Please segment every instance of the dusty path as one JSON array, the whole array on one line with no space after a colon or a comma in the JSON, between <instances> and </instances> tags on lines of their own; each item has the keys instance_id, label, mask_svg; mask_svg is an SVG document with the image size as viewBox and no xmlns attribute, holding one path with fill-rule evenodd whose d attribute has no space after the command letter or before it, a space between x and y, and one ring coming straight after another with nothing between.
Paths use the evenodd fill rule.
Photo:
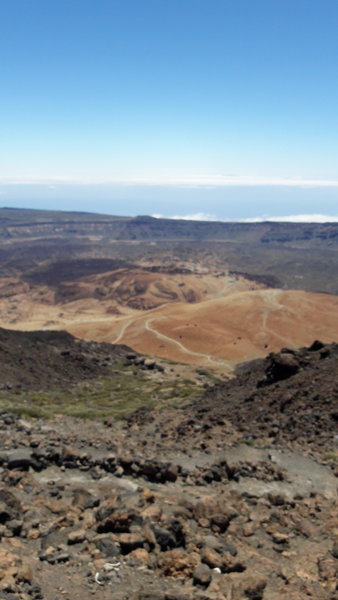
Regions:
<instances>
[{"instance_id":1,"label":"dusty path","mask_svg":"<svg viewBox=\"0 0 338 600\"><path fill-rule=\"evenodd\" d=\"M268 338L272 336L276 337L279 339L289 347L293 348L295 344L293 340L288 337L282 335L275 330L277 329L273 329L268 326L268 320L270 315L275 312L281 311L285 311L286 307L278 301L281 294L281 290L273 289L267 289L259 293L263 300L267 305L263 312L262 319L262 331L266 334Z\"/></svg>"},{"instance_id":2,"label":"dusty path","mask_svg":"<svg viewBox=\"0 0 338 600\"><path fill-rule=\"evenodd\" d=\"M145 329L155 335L159 339L163 340L178 347L180 351L187 355L194 356L200 358L209 362L213 365L221 366L230 370L232 369L229 361L217 359L209 354L207 354L190 350L180 342L173 338L161 333L150 325L155 319L147 319L145 322ZM167 317L161 317L163 319Z\"/></svg>"},{"instance_id":3,"label":"dusty path","mask_svg":"<svg viewBox=\"0 0 338 600\"><path fill-rule=\"evenodd\" d=\"M117 337L110 341L110 343L115 344L120 343L123 338L126 331L131 324L135 324L138 321L144 320L144 312L142 312L139 317L135 316L135 315L122 318L115 321L116 325L122 321L127 320L122 325L121 329L118 334ZM166 303L156 308L151 311L152 313L160 310L167 306L170 306L171 303Z\"/></svg>"},{"instance_id":4,"label":"dusty path","mask_svg":"<svg viewBox=\"0 0 338 600\"><path fill-rule=\"evenodd\" d=\"M133 316L132 318L128 318L126 322L123 324L119 333L115 339L110 342L110 343L115 344L119 344L122 339L124 335L126 330L129 326L130 324L135 322L135 318Z\"/></svg>"},{"instance_id":5,"label":"dusty path","mask_svg":"<svg viewBox=\"0 0 338 600\"><path fill-rule=\"evenodd\" d=\"M220 371L232 372L235 364L262 356L267 352L279 351L282 347L295 348L310 344L315 339L331 342L337 338L337 319L338 309L337 298L321 294L308 294L304 292L265 289L225 294L219 298L191 304L169 302L150 310L125 312L108 318L88 319L88 323L75 319L73 323L65 327L76 336L117 344L125 344L139 352L150 354L176 361L189 363ZM221 285L221 291L225 292L226 286Z\"/></svg>"}]
</instances>

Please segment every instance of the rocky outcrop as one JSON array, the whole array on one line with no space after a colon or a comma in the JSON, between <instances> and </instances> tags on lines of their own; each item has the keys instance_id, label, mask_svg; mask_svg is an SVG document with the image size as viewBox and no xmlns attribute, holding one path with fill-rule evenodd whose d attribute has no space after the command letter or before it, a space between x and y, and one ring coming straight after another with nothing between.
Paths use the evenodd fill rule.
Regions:
<instances>
[{"instance_id":1,"label":"rocky outcrop","mask_svg":"<svg viewBox=\"0 0 338 600\"><path fill-rule=\"evenodd\" d=\"M56 386L62 386L107 374L107 367L112 366L118 360L127 356L131 349L125 346L114 346L110 344L99 344L81 341L75 338L70 334L63 331L39 331L29 332L13 331L0 328L0 348L1 376L0 389L4 390L23 389L47 390Z\"/></svg>"}]
</instances>

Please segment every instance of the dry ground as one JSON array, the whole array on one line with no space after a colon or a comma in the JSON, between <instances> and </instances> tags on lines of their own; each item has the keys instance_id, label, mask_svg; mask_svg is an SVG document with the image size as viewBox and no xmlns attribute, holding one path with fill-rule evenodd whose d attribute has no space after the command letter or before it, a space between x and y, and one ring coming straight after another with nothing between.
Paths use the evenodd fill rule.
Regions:
<instances>
[{"instance_id":1,"label":"dry ground","mask_svg":"<svg viewBox=\"0 0 338 600\"><path fill-rule=\"evenodd\" d=\"M234 293L222 298L218 298L191 305L182 303L168 304L160 308L137 315L117 318L102 323L98 322L76 323L67 328L72 334L87 339L126 344L142 352L194 364L200 364L221 370L232 369L235 364L263 356L270 351L276 351L285 346L295 348L309 344L315 339L321 339L326 342L334 341L338 336L338 297L297 291L286 291L266 289Z\"/></svg>"},{"instance_id":2,"label":"dry ground","mask_svg":"<svg viewBox=\"0 0 338 600\"><path fill-rule=\"evenodd\" d=\"M74 281L62 281L55 287L8 277L0 280L1 312L0 326L17 330L64 329L81 338L112 343L123 343L140 352L194 365L200 365L223 372L230 372L237 363L263 356L270 351L276 351L285 346L294 348L310 344L315 338L330 342L338 339L338 296L300 291L287 291L266 288L261 284L229 273L212 271L190 264L174 273L145 271L140 268L121 269L80 278Z\"/></svg>"}]
</instances>

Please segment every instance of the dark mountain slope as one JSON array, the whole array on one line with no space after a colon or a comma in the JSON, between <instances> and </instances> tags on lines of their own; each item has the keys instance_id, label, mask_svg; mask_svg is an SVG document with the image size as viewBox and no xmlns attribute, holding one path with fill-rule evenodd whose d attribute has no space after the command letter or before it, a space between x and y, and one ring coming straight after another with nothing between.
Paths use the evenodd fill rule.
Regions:
<instances>
[{"instance_id":1,"label":"dark mountain slope","mask_svg":"<svg viewBox=\"0 0 338 600\"><path fill-rule=\"evenodd\" d=\"M1 389L41 389L48 390L56 386L63 386L83 380L94 378L107 373L107 363L112 364L119 358L124 357L130 349L126 347L80 341L64 331L47 331L25 332L0 329L0 371Z\"/></svg>"},{"instance_id":2,"label":"dark mountain slope","mask_svg":"<svg viewBox=\"0 0 338 600\"><path fill-rule=\"evenodd\" d=\"M283 349L280 353L268 355L266 359L255 361L242 365L236 378L220 384L206 391L204 397L196 410L199 415L203 414L205 419L218 420L225 417L243 433L243 439L250 440L257 438L272 438L276 442L290 441L319 448L322 446L332 450L338 442L338 344L325 345L316 341L311 347L298 350Z\"/></svg>"},{"instance_id":3,"label":"dark mountain slope","mask_svg":"<svg viewBox=\"0 0 338 600\"><path fill-rule=\"evenodd\" d=\"M72 235L80 235L100 234L116 240L196 240L239 241L249 243L278 244L291 245L299 247L338 245L338 223L282 223L272 222L250 223L218 222L201 222L172 219L157 219L149 216L129 217L120 217L77 212L40 211L19 209L1 208L0 213L0 238L11 239L18 237L30 237Z\"/></svg>"}]
</instances>

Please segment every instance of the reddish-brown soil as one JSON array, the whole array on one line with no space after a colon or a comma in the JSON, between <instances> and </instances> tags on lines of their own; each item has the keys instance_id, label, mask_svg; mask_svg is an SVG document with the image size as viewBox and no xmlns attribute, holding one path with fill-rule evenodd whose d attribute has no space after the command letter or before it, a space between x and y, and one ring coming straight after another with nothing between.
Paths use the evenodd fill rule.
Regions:
<instances>
[{"instance_id":1,"label":"reddish-brown soil","mask_svg":"<svg viewBox=\"0 0 338 600\"><path fill-rule=\"evenodd\" d=\"M47 329L65 329L83 339L126 344L140 352L196 365L202 365L223 372L230 372L237 363L263 356L269 351L276 351L285 345L294 348L309 344L316 338L329 342L338 339L338 297L325 294L264 288L263 284L239 276L190 266L171 273L163 272L159 269L119 268L112 272L82 276L75 281L67 281L69 274L64 265L62 273L66 281L57 281L56 289L45 284L52 278L52 271L39 272L40 283L14 278L3 278L0 282L1 308L0 326L24 330Z\"/></svg>"},{"instance_id":2,"label":"reddish-brown soil","mask_svg":"<svg viewBox=\"0 0 338 600\"><path fill-rule=\"evenodd\" d=\"M223 371L231 369L238 363L263 356L269 351L276 351L285 346L294 348L306 345L318 338L330 343L338 338L338 297L297 291L286 291L266 289L234 293L227 296L190 305L181 303L168 304L158 309L135 315L112 319L103 323L97 322L75 323L67 327L73 334L86 339L126 344L142 352L193 364L199 364Z\"/></svg>"}]
</instances>

